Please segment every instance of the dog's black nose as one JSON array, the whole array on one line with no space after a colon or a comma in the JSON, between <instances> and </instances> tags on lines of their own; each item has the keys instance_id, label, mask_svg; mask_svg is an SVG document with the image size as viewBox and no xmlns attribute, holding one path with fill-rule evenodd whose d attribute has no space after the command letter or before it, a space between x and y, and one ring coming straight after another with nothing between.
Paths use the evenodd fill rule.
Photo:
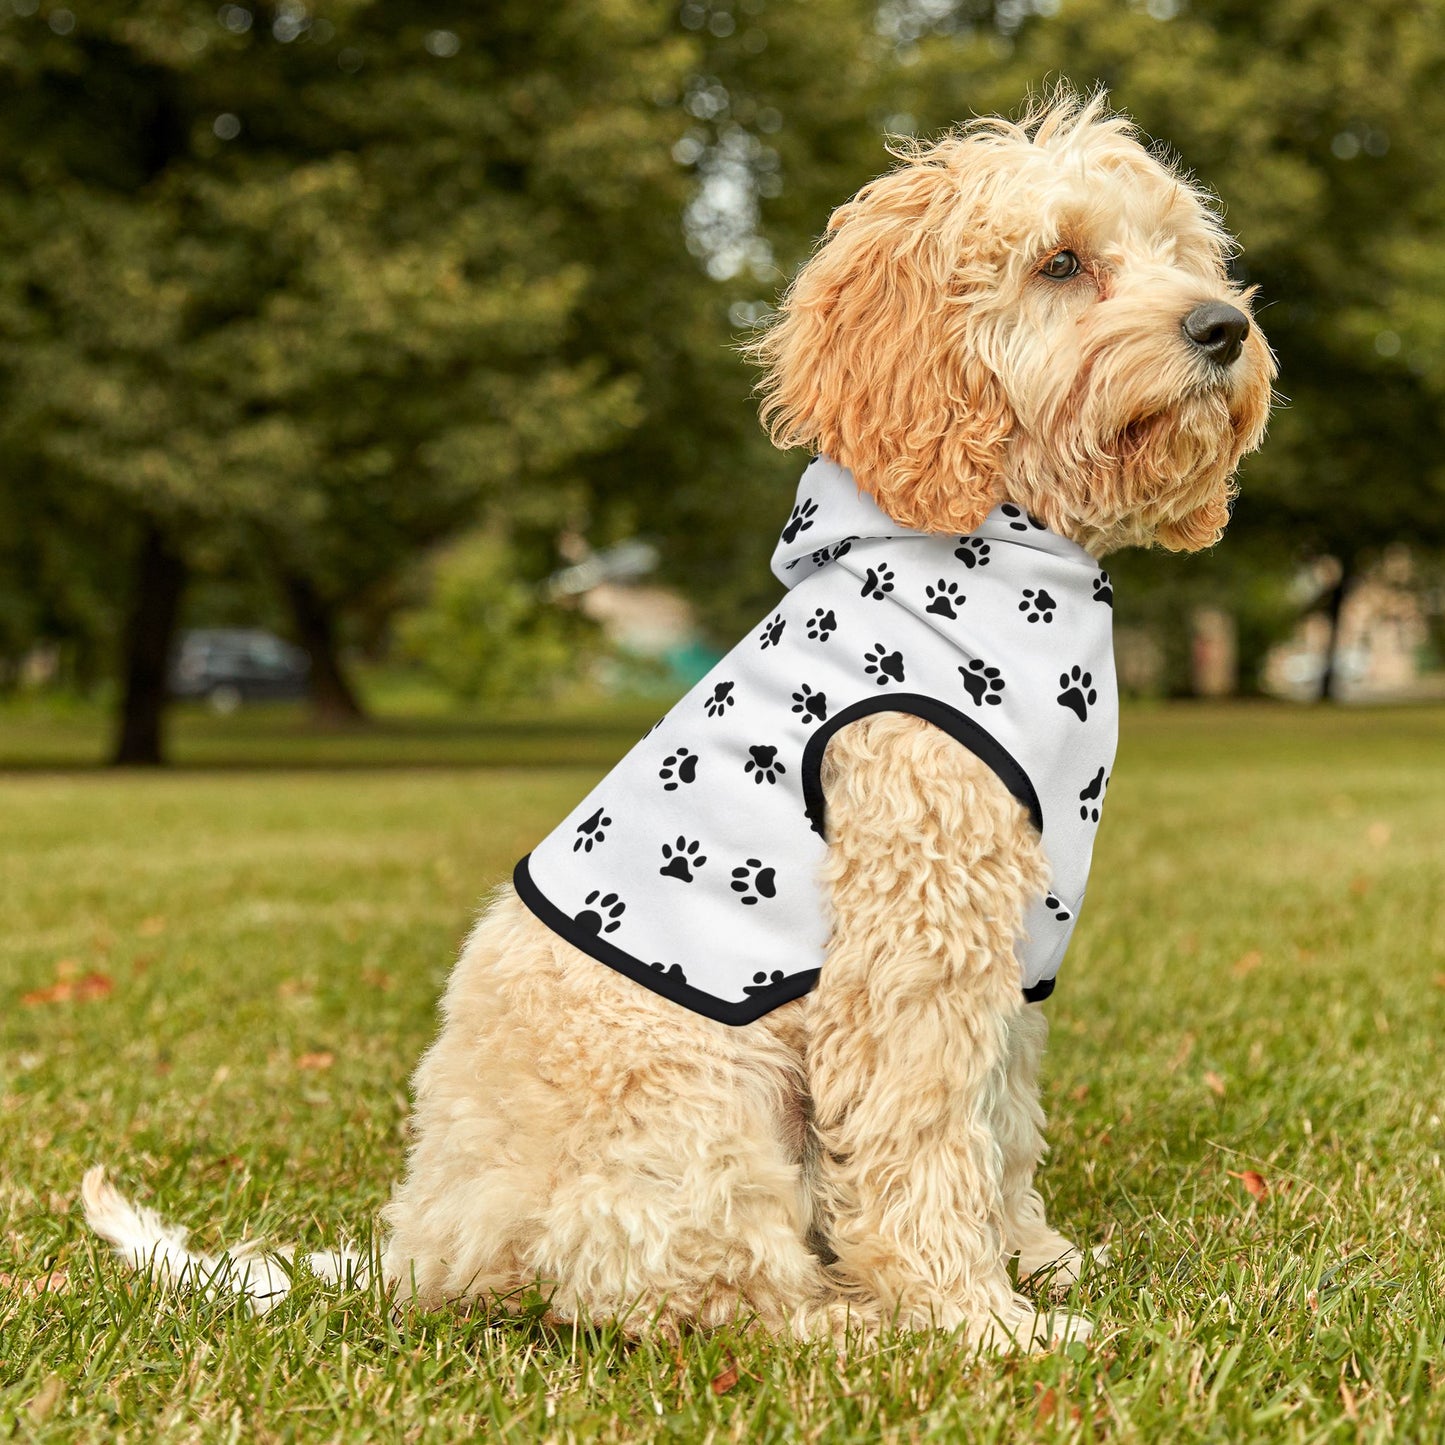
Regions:
<instances>
[{"instance_id":1,"label":"dog's black nose","mask_svg":"<svg viewBox=\"0 0 1445 1445\"><path fill-rule=\"evenodd\" d=\"M1231 364L1241 355L1243 343L1249 333L1250 321L1244 313L1230 305L1217 301L1204 303L1194 308L1183 320L1182 327L1187 338L1214 363L1225 367Z\"/></svg>"}]
</instances>

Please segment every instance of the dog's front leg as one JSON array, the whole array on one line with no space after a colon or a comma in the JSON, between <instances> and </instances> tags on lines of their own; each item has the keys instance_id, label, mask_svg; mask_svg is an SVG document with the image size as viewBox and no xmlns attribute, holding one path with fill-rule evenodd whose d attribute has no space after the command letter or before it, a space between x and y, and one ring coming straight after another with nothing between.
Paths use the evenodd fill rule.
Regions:
<instances>
[{"instance_id":1,"label":"dog's front leg","mask_svg":"<svg viewBox=\"0 0 1445 1445\"><path fill-rule=\"evenodd\" d=\"M1018 1257L1018 1276L1021 1281L1034 1277L1056 1291L1065 1290L1078 1280L1083 1264L1082 1251L1048 1224L1043 1200L1035 1186L1035 1172L1047 1148L1043 1133L1045 1118L1040 1102L1038 1076L1049 1028L1042 1008L1026 1004L1011 1022L1008 1053L1000 1088L995 1101L994 1126L1003 1158L1004 1235L1007 1252ZM1101 1246L1092 1251L1096 1259L1107 1258L1107 1251Z\"/></svg>"},{"instance_id":2,"label":"dog's front leg","mask_svg":"<svg viewBox=\"0 0 1445 1445\"><path fill-rule=\"evenodd\" d=\"M823 771L831 841L826 873L833 911L833 936L811 1010L808 1064L817 1139L818 1202L837 1276L865 1313L879 1312L906 1327L966 1326L971 1340L987 1345L1034 1344L1087 1333L1086 1321L1036 1318L1034 1306L1013 1293L1006 1270L1004 1162L994 1116L1007 1065L1010 1026L1023 1006L1014 944L1027 900L1045 886L1040 843L1023 810L986 766L944 733L912 717L881 713L842 730L831 742Z\"/></svg>"}]
</instances>

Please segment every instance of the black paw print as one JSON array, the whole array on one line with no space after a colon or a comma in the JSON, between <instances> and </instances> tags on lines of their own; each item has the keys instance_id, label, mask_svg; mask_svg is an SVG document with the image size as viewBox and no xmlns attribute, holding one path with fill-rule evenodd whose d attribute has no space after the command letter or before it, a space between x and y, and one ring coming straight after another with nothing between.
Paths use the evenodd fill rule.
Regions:
<instances>
[{"instance_id":1,"label":"black paw print","mask_svg":"<svg viewBox=\"0 0 1445 1445\"><path fill-rule=\"evenodd\" d=\"M817 609L808 622L807 629L809 638L814 640L826 641L837 628L837 620L832 610Z\"/></svg>"},{"instance_id":2,"label":"black paw print","mask_svg":"<svg viewBox=\"0 0 1445 1445\"><path fill-rule=\"evenodd\" d=\"M1027 622L1034 623L1041 621L1051 623L1057 607L1055 600L1044 590L1023 589L1023 599L1018 605L1018 610L1027 614Z\"/></svg>"},{"instance_id":3,"label":"black paw print","mask_svg":"<svg viewBox=\"0 0 1445 1445\"><path fill-rule=\"evenodd\" d=\"M1101 766L1092 780L1079 794L1081 820L1098 822L1100 815L1100 806L1108 781L1105 774L1105 768Z\"/></svg>"},{"instance_id":4,"label":"black paw print","mask_svg":"<svg viewBox=\"0 0 1445 1445\"><path fill-rule=\"evenodd\" d=\"M1093 583L1093 600L1113 607L1114 595L1109 574L1102 569Z\"/></svg>"},{"instance_id":5,"label":"black paw print","mask_svg":"<svg viewBox=\"0 0 1445 1445\"><path fill-rule=\"evenodd\" d=\"M928 601L925 611L950 619L956 619L955 603L960 605L967 599L959 592L957 584L940 578L936 584L926 585L925 590Z\"/></svg>"},{"instance_id":6,"label":"black paw print","mask_svg":"<svg viewBox=\"0 0 1445 1445\"><path fill-rule=\"evenodd\" d=\"M725 712L727 708L735 704L736 700L733 695L734 684L731 680L716 683L713 693L705 701L705 705L708 716L716 717Z\"/></svg>"},{"instance_id":7,"label":"black paw print","mask_svg":"<svg viewBox=\"0 0 1445 1445\"><path fill-rule=\"evenodd\" d=\"M656 961L649 964L650 969L670 980L685 984L687 980L684 971L675 963L665 967L662 963Z\"/></svg>"},{"instance_id":8,"label":"black paw print","mask_svg":"<svg viewBox=\"0 0 1445 1445\"><path fill-rule=\"evenodd\" d=\"M972 702L976 705L999 705L1006 685L998 668L990 666L980 659L976 659L964 667L959 667L958 671Z\"/></svg>"},{"instance_id":9,"label":"black paw print","mask_svg":"<svg viewBox=\"0 0 1445 1445\"><path fill-rule=\"evenodd\" d=\"M815 566L820 568L833 560L834 554L832 548L824 547L814 551L811 555L810 559Z\"/></svg>"},{"instance_id":10,"label":"black paw print","mask_svg":"<svg viewBox=\"0 0 1445 1445\"><path fill-rule=\"evenodd\" d=\"M615 894L610 892L603 894L595 890L588 894L584 901L586 907L576 915L574 921L579 930L594 935L614 932L620 925L620 920L626 907Z\"/></svg>"},{"instance_id":11,"label":"black paw print","mask_svg":"<svg viewBox=\"0 0 1445 1445\"><path fill-rule=\"evenodd\" d=\"M793 507L788 523L782 531L782 540L790 545L802 531L810 529L817 511L817 505L808 497Z\"/></svg>"},{"instance_id":12,"label":"black paw print","mask_svg":"<svg viewBox=\"0 0 1445 1445\"><path fill-rule=\"evenodd\" d=\"M856 536L850 536L845 538L833 547L832 552L832 559L835 560L848 554L853 543L860 539Z\"/></svg>"},{"instance_id":13,"label":"black paw print","mask_svg":"<svg viewBox=\"0 0 1445 1445\"><path fill-rule=\"evenodd\" d=\"M674 791L681 785L690 785L695 781L698 761L697 755L685 747L679 747L676 752L666 757L659 772L665 791Z\"/></svg>"},{"instance_id":14,"label":"black paw print","mask_svg":"<svg viewBox=\"0 0 1445 1445\"><path fill-rule=\"evenodd\" d=\"M779 643L787 621L779 614L768 621L759 637L760 647L764 650Z\"/></svg>"},{"instance_id":15,"label":"black paw print","mask_svg":"<svg viewBox=\"0 0 1445 1445\"><path fill-rule=\"evenodd\" d=\"M885 686L891 681L904 682L904 660L900 651L888 652L882 642L876 642L871 650L864 653L865 673L872 675L879 686Z\"/></svg>"},{"instance_id":16,"label":"black paw print","mask_svg":"<svg viewBox=\"0 0 1445 1445\"><path fill-rule=\"evenodd\" d=\"M1031 514L1026 512L1014 504L1009 503L1001 506L1000 510L1002 515L1010 519L1009 524L1012 530L1023 532L1033 529L1040 530L1045 530L1045 525Z\"/></svg>"},{"instance_id":17,"label":"black paw print","mask_svg":"<svg viewBox=\"0 0 1445 1445\"><path fill-rule=\"evenodd\" d=\"M894 589L895 575L891 568L881 564L878 568L868 568L860 595L865 598L873 597L877 600L881 600Z\"/></svg>"},{"instance_id":18,"label":"black paw print","mask_svg":"<svg viewBox=\"0 0 1445 1445\"><path fill-rule=\"evenodd\" d=\"M597 846L605 841L607 828L611 826L612 819L604 814L604 810L600 807L596 812L579 825L573 847L574 851L584 850L589 853Z\"/></svg>"},{"instance_id":19,"label":"black paw print","mask_svg":"<svg viewBox=\"0 0 1445 1445\"><path fill-rule=\"evenodd\" d=\"M1074 665L1069 673L1061 674L1060 685L1063 690L1057 699L1059 704L1073 710L1082 722L1086 720L1088 707L1097 702L1097 693L1092 687L1092 675Z\"/></svg>"},{"instance_id":20,"label":"black paw print","mask_svg":"<svg viewBox=\"0 0 1445 1445\"><path fill-rule=\"evenodd\" d=\"M1057 897L1050 892L1044 900L1044 906L1054 913L1055 920L1061 922L1068 921L1072 916L1071 912L1067 909Z\"/></svg>"},{"instance_id":21,"label":"black paw print","mask_svg":"<svg viewBox=\"0 0 1445 1445\"><path fill-rule=\"evenodd\" d=\"M775 784L779 775L787 771L785 765L776 758L777 746L753 745L748 748L750 759L745 766L745 774L751 774L755 783L760 784L765 781L770 784Z\"/></svg>"},{"instance_id":22,"label":"black paw print","mask_svg":"<svg viewBox=\"0 0 1445 1445\"><path fill-rule=\"evenodd\" d=\"M970 569L989 565L991 548L989 543L972 537L960 537L959 541L960 545L955 549L955 557Z\"/></svg>"},{"instance_id":23,"label":"black paw print","mask_svg":"<svg viewBox=\"0 0 1445 1445\"><path fill-rule=\"evenodd\" d=\"M707 861L706 856L699 853L700 842L679 836L675 841L675 845L664 843L661 847L664 863L659 871L662 876L675 878L690 884L694 879L693 869L702 867Z\"/></svg>"},{"instance_id":24,"label":"black paw print","mask_svg":"<svg viewBox=\"0 0 1445 1445\"><path fill-rule=\"evenodd\" d=\"M744 986L744 993L749 996L754 996L765 992L780 985L785 979L784 973L780 970L775 970L770 974L760 971L754 973L752 984Z\"/></svg>"},{"instance_id":25,"label":"black paw print","mask_svg":"<svg viewBox=\"0 0 1445 1445\"><path fill-rule=\"evenodd\" d=\"M827 719L827 701L825 693L813 690L808 684L800 684L800 690L792 694L793 702L791 712L802 715L807 722L821 722Z\"/></svg>"},{"instance_id":26,"label":"black paw print","mask_svg":"<svg viewBox=\"0 0 1445 1445\"><path fill-rule=\"evenodd\" d=\"M770 899L776 896L776 870L755 858L748 858L744 865L732 869L731 890L741 895L739 901L745 905L756 905L762 898Z\"/></svg>"}]
</instances>

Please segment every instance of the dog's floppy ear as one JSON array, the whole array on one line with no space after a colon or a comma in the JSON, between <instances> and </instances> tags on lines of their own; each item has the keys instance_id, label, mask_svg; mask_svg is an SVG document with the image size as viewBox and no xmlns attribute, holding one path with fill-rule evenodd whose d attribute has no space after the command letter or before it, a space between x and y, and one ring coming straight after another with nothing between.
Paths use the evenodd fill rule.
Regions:
<instances>
[{"instance_id":1,"label":"dog's floppy ear","mask_svg":"<svg viewBox=\"0 0 1445 1445\"><path fill-rule=\"evenodd\" d=\"M961 281L969 247L959 232L963 178L956 163L967 141L943 142L872 183L833 215L828 234L786 292L777 318L747 350L764 367L762 416L778 447L809 446L851 470L862 487L900 524L933 532L972 532L1001 498L1002 458L1014 422L997 379L984 362L970 323L972 304Z\"/></svg>"}]
</instances>

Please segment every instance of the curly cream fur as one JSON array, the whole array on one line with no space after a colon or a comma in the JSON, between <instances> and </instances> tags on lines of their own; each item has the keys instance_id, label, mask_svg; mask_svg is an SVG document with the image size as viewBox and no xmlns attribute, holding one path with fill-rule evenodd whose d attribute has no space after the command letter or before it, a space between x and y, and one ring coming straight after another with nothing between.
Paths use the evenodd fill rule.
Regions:
<instances>
[{"instance_id":1,"label":"curly cream fur","mask_svg":"<svg viewBox=\"0 0 1445 1445\"><path fill-rule=\"evenodd\" d=\"M779 1010L753 1029L735 1030L687 1012L611 972L549 932L506 887L500 891L465 947L443 1001L444 1028L416 1071L411 1168L385 1214L391 1229L384 1271L423 1303L510 1295L538 1287L549 1290L557 1318L616 1318L673 1332L684 1322L720 1323L751 1311L780 1327L798 1302L821 1295L821 1265L805 1243L812 1216L803 1168L805 1130L798 1003Z\"/></svg>"},{"instance_id":2,"label":"curly cream fur","mask_svg":"<svg viewBox=\"0 0 1445 1445\"><path fill-rule=\"evenodd\" d=\"M959 1327L979 1346L1038 1345L1087 1333L1086 1321L1040 1315L1010 1287L1006 1262L1072 1279L1081 1255L1047 1224L1033 1175L1045 1148L1037 1081L1046 1025L1021 999L1014 945L1027 904L1049 886L1038 834L994 773L954 741L913 717L879 714L838 732L824 759L830 844L823 878L834 926L816 990L743 1028L731 1029L667 1002L563 943L502 888L473 932L445 994L442 1031L418 1068L409 1169L389 1206L385 1274L403 1298L506 1302L540 1286L558 1318L622 1319L630 1329L667 1332L748 1317L770 1331L870 1337L891 1324ZM900 523L937 532L971 531L998 500L1012 500L1097 554L1123 544L1205 547L1226 523L1233 469L1264 432L1274 362L1257 328L1232 366L1214 367L1186 342L1182 318L1201 301L1249 302L1225 275L1228 243L1215 208L1102 104L1059 93L1019 123L980 120L933 144L904 147L901 164L840 209L754 350L764 367L764 413L776 442L825 450ZM168 1240L95 1179L93 1223L133 1260ZM1042 276L1041 263L1064 247L1080 257L1081 274L1062 284Z\"/></svg>"},{"instance_id":3,"label":"curly cream fur","mask_svg":"<svg viewBox=\"0 0 1445 1445\"><path fill-rule=\"evenodd\" d=\"M443 1030L416 1072L411 1167L387 1210L386 1276L425 1306L458 1299L507 1300L541 1287L557 1319L610 1318L664 1333L746 1317L775 1332L870 1337L888 1325L967 1327L975 1341L992 1346L1082 1335L1082 1321L1045 1316L1012 1291L1005 1269L1025 1207L1042 1138L1035 1129L999 1131L994 1116L1008 1111L1017 1037L1038 1037L1023 1020L1013 943L1027 898L1045 886L1040 843L1018 804L985 766L940 732L909 716L879 714L840 731L824 760L833 840L826 880L834 903L834 943L817 990L739 1030L687 1012L602 967L548 931L505 887L471 936L443 999Z\"/></svg>"}]
</instances>

